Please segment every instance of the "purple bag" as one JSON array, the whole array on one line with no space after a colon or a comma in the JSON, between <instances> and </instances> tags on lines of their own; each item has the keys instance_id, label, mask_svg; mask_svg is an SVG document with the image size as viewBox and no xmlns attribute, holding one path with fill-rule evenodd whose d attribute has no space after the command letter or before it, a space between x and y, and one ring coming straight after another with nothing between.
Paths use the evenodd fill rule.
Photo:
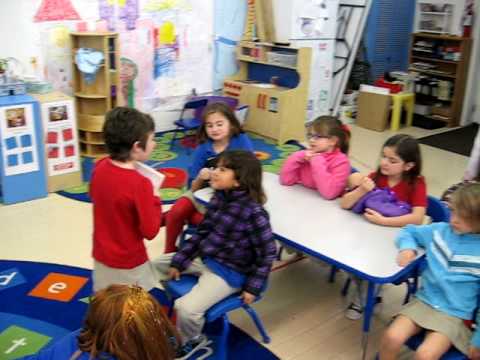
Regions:
<instances>
[{"instance_id":1,"label":"purple bag","mask_svg":"<svg viewBox=\"0 0 480 360\"><path fill-rule=\"evenodd\" d=\"M403 201L399 201L394 193L389 189L382 189L376 188L366 194L352 207L352 211L360 214L364 212L367 207L378 212L385 217L393 217L405 215L411 213L412 209L410 205Z\"/></svg>"}]
</instances>

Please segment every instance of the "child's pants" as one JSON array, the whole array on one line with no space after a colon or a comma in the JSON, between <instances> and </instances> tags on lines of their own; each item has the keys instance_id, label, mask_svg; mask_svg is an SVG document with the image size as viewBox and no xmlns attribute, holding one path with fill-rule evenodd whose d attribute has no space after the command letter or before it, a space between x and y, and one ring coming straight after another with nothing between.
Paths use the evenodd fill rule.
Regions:
<instances>
[{"instance_id":1,"label":"child's pants","mask_svg":"<svg viewBox=\"0 0 480 360\"><path fill-rule=\"evenodd\" d=\"M177 328L184 342L185 342L201 334L205 320L204 315L207 310L216 303L241 289L231 287L225 280L211 271L203 262L200 258L195 258L190 265L182 274L191 274L200 276L198 282L190 292L175 301L175 308L177 316ZM165 279L169 269L172 257L176 254L169 253L161 256L153 261L154 266L161 274L163 279Z\"/></svg>"},{"instance_id":2,"label":"child's pants","mask_svg":"<svg viewBox=\"0 0 480 360\"><path fill-rule=\"evenodd\" d=\"M188 223L189 224L198 225L203 219L203 215L198 211L190 198L183 196L177 200L168 213L166 220L166 234L165 253L171 253L176 251L176 242L178 237L183 230L184 225Z\"/></svg>"}]
</instances>

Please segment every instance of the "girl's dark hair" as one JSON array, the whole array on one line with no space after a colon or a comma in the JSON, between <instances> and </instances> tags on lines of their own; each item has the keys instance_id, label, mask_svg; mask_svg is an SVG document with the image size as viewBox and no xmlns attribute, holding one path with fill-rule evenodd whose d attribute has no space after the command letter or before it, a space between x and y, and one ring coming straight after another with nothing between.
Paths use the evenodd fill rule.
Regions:
<instances>
[{"instance_id":1,"label":"girl's dark hair","mask_svg":"<svg viewBox=\"0 0 480 360\"><path fill-rule=\"evenodd\" d=\"M218 157L217 167L222 166L234 171L235 177L239 184L238 189L246 190L253 200L260 204L264 204L266 201L266 196L263 189L262 182L262 167L260 162L253 153L241 150L229 150L221 153Z\"/></svg>"},{"instance_id":2,"label":"girl's dark hair","mask_svg":"<svg viewBox=\"0 0 480 360\"><path fill-rule=\"evenodd\" d=\"M383 145L382 150L386 147L390 147L395 148L395 153L406 163L410 162L415 164L410 170L406 171L402 174L402 178L408 181L408 183L413 184L417 178L421 174L422 164L421 153L419 144L417 140L411 136L406 134L398 134L389 138ZM376 177L380 176L380 166L379 166L376 173Z\"/></svg>"},{"instance_id":3,"label":"girl's dark hair","mask_svg":"<svg viewBox=\"0 0 480 360\"><path fill-rule=\"evenodd\" d=\"M209 140L206 130L206 121L209 115L216 113L223 115L228 121L230 125L230 137L233 137L243 132L241 125L234 112L228 105L222 102L215 102L207 105L202 113L202 122L200 127L197 133L197 138L200 143L203 143Z\"/></svg>"},{"instance_id":4,"label":"girl's dark hair","mask_svg":"<svg viewBox=\"0 0 480 360\"><path fill-rule=\"evenodd\" d=\"M135 109L124 107L116 107L105 114L105 122L103 126L103 130L104 138L108 153L113 160L124 161L128 160L134 144L138 141L141 148L145 149L149 134L154 132L154 122L151 116Z\"/></svg>"},{"instance_id":5,"label":"girl's dark hair","mask_svg":"<svg viewBox=\"0 0 480 360\"><path fill-rule=\"evenodd\" d=\"M320 116L313 121L308 127L313 129L315 132L317 134L330 137L334 136L338 138L338 142L337 146L343 153L347 154L349 149L350 132L346 126L337 118L333 116Z\"/></svg>"},{"instance_id":6,"label":"girl's dark hair","mask_svg":"<svg viewBox=\"0 0 480 360\"><path fill-rule=\"evenodd\" d=\"M180 339L174 327L164 313L160 305L153 296L137 285L112 285L97 292L89 306L83 328L78 337L78 346L81 351L89 353L91 359L102 358L103 354L107 353L119 360L170 360L175 358L175 346L180 343Z\"/></svg>"}]
</instances>

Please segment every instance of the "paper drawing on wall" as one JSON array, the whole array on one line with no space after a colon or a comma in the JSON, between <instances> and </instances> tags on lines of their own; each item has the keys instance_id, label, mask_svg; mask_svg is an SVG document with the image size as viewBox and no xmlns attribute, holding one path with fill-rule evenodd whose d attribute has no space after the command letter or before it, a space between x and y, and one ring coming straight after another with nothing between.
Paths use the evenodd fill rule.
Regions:
<instances>
[{"instance_id":1,"label":"paper drawing on wall","mask_svg":"<svg viewBox=\"0 0 480 360\"><path fill-rule=\"evenodd\" d=\"M121 89L122 95L124 99L129 107L135 107L135 91L134 80L138 74L138 68L136 64L131 60L127 58L123 57L120 60L120 75Z\"/></svg>"},{"instance_id":2,"label":"paper drawing on wall","mask_svg":"<svg viewBox=\"0 0 480 360\"><path fill-rule=\"evenodd\" d=\"M148 2L143 9L144 11L149 12L156 12L161 11L178 9L182 8L185 10L191 10L191 9L185 1L181 0L149 0Z\"/></svg>"},{"instance_id":3,"label":"paper drawing on wall","mask_svg":"<svg viewBox=\"0 0 480 360\"><path fill-rule=\"evenodd\" d=\"M138 0L99 0L99 15L101 19L107 21L108 29L112 31L116 29L116 13L118 18L118 19L124 21L128 30L133 30L136 26L136 22L139 17L139 5Z\"/></svg>"},{"instance_id":4,"label":"paper drawing on wall","mask_svg":"<svg viewBox=\"0 0 480 360\"><path fill-rule=\"evenodd\" d=\"M44 71L46 79L51 83L54 89L68 93L71 93L72 73L72 65L71 44L69 35L70 29L63 25L54 26L46 28L41 31L41 47L43 54L42 54L45 64Z\"/></svg>"},{"instance_id":5,"label":"paper drawing on wall","mask_svg":"<svg viewBox=\"0 0 480 360\"><path fill-rule=\"evenodd\" d=\"M173 77L175 73L175 62L178 58L179 52L179 45L177 39L175 25L169 21L165 21L156 31L155 43L154 68L154 75L156 79L163 76Z\"/></svg>"},{"instance_id":6,"label":"paper drawing on wall","mask_svg":"<svg viewBox=\"0 0 480 360\"><path fill-rule=\"evenodd\" d=\"M43 0L34 18L35 22L52 21L75 20L81 20L79 15L69 0Z\"/></svg>"}]
</instances>

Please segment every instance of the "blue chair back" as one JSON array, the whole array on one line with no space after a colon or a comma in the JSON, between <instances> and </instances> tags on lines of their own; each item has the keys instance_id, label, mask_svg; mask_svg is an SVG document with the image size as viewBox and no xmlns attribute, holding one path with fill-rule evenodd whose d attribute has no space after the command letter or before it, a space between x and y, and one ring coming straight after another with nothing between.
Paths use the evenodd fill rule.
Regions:
<instances>
[{"instance_id":1,"label":"blue chair back","mask_svg":"<svg viewBox=\"0 0 480 360\"><path fill-rule=\"evenodd\" d=\"M207 99L199 99L197 100L195 99L187 101L184 105L184 109L196 109L201 107L205 107L207 105L208 101Z\"/></svg>"},{"instance_id":2,"label":"blue chair back","mask_svg":"<svg viewBox=\"0 0 480 360\"><path fill-rule=\"evenodd\" d=\"M426 213L431 218L432 222L448 222L450 218L450 212L447 206L441 201L439 199L432 196L428 196L428 203Z\"/></svg>"}]
</instances>

